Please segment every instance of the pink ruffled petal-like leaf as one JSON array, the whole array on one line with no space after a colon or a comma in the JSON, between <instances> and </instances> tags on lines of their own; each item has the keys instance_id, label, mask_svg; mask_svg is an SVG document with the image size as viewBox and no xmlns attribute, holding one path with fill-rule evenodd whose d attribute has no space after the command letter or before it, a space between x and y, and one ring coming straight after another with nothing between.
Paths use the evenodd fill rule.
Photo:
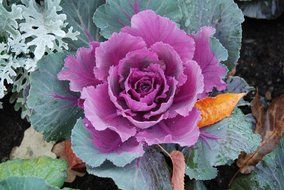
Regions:
<instances>
[{"instance_id":1,"label":"pink ruffled petal-like leaf","mask_svg":"<svg viewBox=\"0 0 284 190\"><path fill-rule=\"evenodd\" d=\"M176 143L180 145L181 146L187 146L189 147L193 145L197 142L200 133L197 124L200 119L200 113L194 108L186 117L180 116L176 116L175 118L171 119L167 119L162 121L158 124L148 129L143 130L139 132L136 136L137 140L140 142L146 142L149 146L154 144L169 143Z\"/></svg>"},{"instance_id":2,"label":"pink ruffled petal-like leaf","mask_svg":"<svg viewBox=\"0 0 284 190\"><path fill-rule=\"evenodd\" d=\"M127 53L125 57L119 61L118 68L118 74L125 79L128 75L131 69L132 68L136 68L142 70L142 69L147 67L152 64L159 62L158 55L153 52L149 51L149 50L145 48L143 49L137 50Z\"/></svg>"},{"instance_id":3,"label":"pink ruffled petal-like leaf","mask_svg":"<svg viewBox=\"0 0 284 190\"><path fill-rule=\"evenodd\" d=\"M184 72L187 76L187 80L184 85L180 87L178 92L175 96L175 98L172 106L171 107L169 112L171 115L176 113L185 117L193 108L197 100L199 94L200 95L204 90L204 85L202 72L198 64L194 61L188 61L184 66Z\"/></svg>"},{"instance_id":4,"label":"pink ruffled petal-like leaf","mask_svg":"<svg viewBox=\"0 0 284 190\"><path fill-rule=\"evenodd\" d=\"M158 55L159 59L164 65L161 66L166 68L165 69L164 71L166 76L173 76L178 81L178 85L180 86L183 85L186 80L186 75L184 75L183 70L184 70L183 65L183 63L176 51L169 45L162 42L158 42L151 46L151 50L155 52Z\"/></svg>"},{"instance_id":5,"label":"pink ruffled petal-like leaf","mask_svg":"<svg viewBox=\"0 0 284 190\"><path fill-rule=\"evenodd\" d=\"M97 42L91 42L89 48L81 48L77 50L76 56L70 55L66 57L64 67L58 74L59 81L60 80L65 80L70 81L69 87L70 86L70 91L78 92L82 91L83 88L89 86L95 86L100 83L100 81L96 79L96 78L93 72L93 68L95 67L96 63L96 56L95 52L100 43Z\"/></svg>"},{"instance_id":6,"label":"pink ruffled petal-like leaf","mask_svg":"<svg viewBox=\"0 0 284 190\"><path fill-rule=\"evenodd\" d=\"M178 28L174 22L165 17L161 17L151 10L144 10L135 15L131 19L131 27L125 27L120 31L130 34L134 36L141 36L146 43L148 47L150 47L157 42L162 42L168 44L174 48L184 62L192 59L194 54L195 46L194 40L183 31Z\"/></svg>"},{"instance_id":7,"label":"pink ruffled petal-like leaf","mask_svg":"<svg viewBox=\"0 0 284 190\"><path fill-rule=\"evenodd\" d=\"M142 49L146 47L146 45L142 38L129 35L130 34L122 33L114 33L110 38L108 41L104 42L101 43L99 48L96 49L96 67L94 71L97 78L101 80L105 80L107 78L110 66L114 65L112 66L118 65L119 61L125 57L127 53L137 50Z\"/></svg>"},{"instance_id":8,"label":"pink ruffled petal-like leaf","mask_svg":"<svg viewBox=\"0 0 284 190\"><path fill-rule=\"evenodd\" d=\"M224 90L226 87L226 83L222 80L224 77L227 71L226 67L220 64L210 47L210 37L214 36L215 30L215 29L211 27L204 27L200 29L200 30L197 34L193 35L193 37L195 41L196 46L193 60L194 60L198 63L202 70L202 73L204 77L204 92L203 96L212 91L212 90L215 86L218 90Z\"/></svg>"},{"instance_id":9,"label":"pink ruffled petal-like leaf","mask_svg":"<svg viewBox=\"0 0 284 190\"><path fill-rule=\"evenodd\" d=\"M89 132L91 133L92 137L92 141L96 148L100 150L103 153L107 153L114 152L118 153L127 152L143 152L143 148L142 145L137 142L135 137L132 137L123 143L118 133L108 128L108 129L101 131L96 130L90 122L86 119L84 119L84 123Z\"/></svg>"},{"instance_id":10,"label":"pink ruffled petal-like leaf","mask_svg":"<svg viewBox=\"0 0 284 190\"><path fill-rule=\"evenodd\" d=\"M96 130L101 131L108 129L110 129L118 133L123 142L136 134L136 129L128 120L117 114L117 111L108 94L108 86L106 82L102 84L98 84L96 88L92 87L87 87L82 90L81 98L85 100L84 103L84 110L86 118L90 121Z\"/></svg>"},{"instance_id":11,"label":"pink ruffled petal-like leaf","mask_svg":"<svg viewBox=\"0 0 284 190\"><path fill-rule=\"evenodd\" d=\"M165 101L164 99L164 102L161 102L158 109L153 111L151 111L146 114L145 113L145 118L149 119L150 118L154 116L155 116L166 113L167 110L172 106L174 98L175 92L176 94L177 86L178 82L173 78L170 78L169 76L167 83L169 86L169 90L166 96L167 97ZM165 116L162 117L165 119Z\"/></svg>"}]
</instances>

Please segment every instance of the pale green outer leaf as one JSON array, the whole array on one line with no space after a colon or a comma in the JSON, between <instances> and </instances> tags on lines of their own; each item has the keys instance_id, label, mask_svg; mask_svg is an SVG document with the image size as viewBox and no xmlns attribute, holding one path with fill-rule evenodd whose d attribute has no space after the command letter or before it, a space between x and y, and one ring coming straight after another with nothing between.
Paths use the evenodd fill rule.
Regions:
<instances>
[{"instance_id":1,"label":"pale green outer leaf","mask_svg":"<svg viewBox=\"0 0 284 190\"><path fill-rule=\"evenodd\" d=\"M228 58L228 53L227 49L223 46L217 38L213 37L211 37L210 43L212 51L214 52L214 54L219 61L226 61Z\"/></svg>"},{"instance_id":2,"label":"pale green outer leaf","mask_svg":"<svg viewBox=\"0 0 284 190\"><path fill-rule=\"evenodd\" d=\"M75 50L83 46L89 46L89 42L92 41L98 41L100 37L98 29L93 22L92 18L94 13L98 6L102 5L104 2L104 0L62 0L61 5L63 9L63 11L67 16L67 20L66 20L69 24L69 25L73 27L75 31L79 31L81 35L77 36L78 40L74 41L69 40L69 47Z\"/></svg>"},{"instance_id":3,"label":"pale green outer leaf","mask_svg":"<svg viewBox=\"0 0 284 190\"><path fill-rule=\"evenodd\" d=\"M151 148L145 151L145 153L142 158L138 158L138 159L129 164L124 167L116 167L111 163L107 161L101 166L96 168L88 167L88 172L97 176L102 177L108 177L112 178L120 189L127 190L139 190L143 189L152 190L172 190L171 183L171 175L167 164L164 155L162 155L157 149Z\"/></svg>"},{"instance_id":4,"label":"pale green outer leaf","mask_svg":"<svg viewBox=\"0 0 284 190\"><path fill-rule=\"evenodd\" d=\"M110 161L117 166L122 167L128 164L136 158L142 156L142 153L124 152L119 154L114 152L110 153L101 153L94 145L92 141L92 137L91 135L85 127L83 123L82 119L78 119L77 123L75 125L71 136L72 148L76 155L81 159L88 165L92 167L97 167L103 164L104 161L108 160Z\"/></svg>"},{"instance_id":5,"label":"pale green outer leaf","mask_svg":"<svg viewBox=\"0 0 284 190\"><path fill-rule=\"evenodd\" d=\"M252 123L239 109L235 109L235 110L229 118L226 118L214 125L204 128L201 133L205 134L209 134L214 136L219 139L215 139L205 138L201 139L193 149L193 154L189 154L189 158L186 158L187 162L187 173L189 173L191 178L204 180L205 178L210 179L213 175L213 166L218 166L228 164L235 160L242 151L248 153L253 152L258 146L261 140L260 136L253 133ZM203 172L207 170L207 172Z\"/></svg>"},{"instance_id":6,"label":"pale green outer leaf","mask_svg":"<svg viewBox=\"0 0 284 190\"><path fill-rule=\"evenodd\" d=\"M272 152L265 156L263 160L258 164L257 163L256 169L253 173L247 176L242 176L237 178L233 183L231 189L234 190L283 190L284 188L284 139L283 136L277 148Z\"/></svg>"},{"instance_id":7,"label":"pale green outer leaf","mask_svg":"<svg viewBox=\"0 0 284 190\"><path fill-rule=\"evenodd\" d=\"M0 181L0 190L59 190L59 188L52 186L45 181L44 179L36 177L10 177L2 181Z\"/></svg>"},{"instance_id":8,"label":"pale green outer leaf","mask_svg":"<svg viewBox=\"0 0 284 190\"><path fill-rule=\"evenodd\" d=\"M228 77L226 81L227 85L227 87L226 92L233 93L248 93L254 90L254 87L250 86L244 79L238 76L230 76L232 77ZM250 102L246 101L242 98L241 99L237 105L240 106L250 106Z\"/></svg>"},{"instance_id":9,"label":"pale green outer leaf","mask_svg":"<svg viewBox=\"0 0 284 190\"><path fill-rule=\"evenodd\" d=\"M58 72L62 69L64 62L67 53L56 53L47 56L40 60L38 64L38 70L32 73L30 79L31 88L30 89L27 104L29 108L32 112L30 119L32 125L38 132L42 132L44 136L47 141L54 141L59 140L66 139L70 138L71 130L76 122L76 120L83 114L80 108L76 106L78 95L70 92L68 82L58 80L57 76Z\"/></svg>"},{"instance_id":10,"label":"pale green outer leaf","mask_svg":"<svg viewBox=\"0 0 284 190\"><path fill-rule=\"evenodd\" d=\"M240 53L242 35L242 31L241 24L244 20L243 14L233 0L183 0L178 0L183 13L183 18L180 24L181 28L182 29L189 33L197 32L202 26L211 26L216 28L216 32L215 37L220 40L223 45L228 51L229 58L225 63L228 67L230 71L233 68L239 57Z\"/></svg>"},{"instance_id":11,"label":"pale green outer leaf","mask_svg":"<svg viewBox=\"0 0 284 190\"><path fill-rule=\"evenodd\" d=\"M183 152L185 156L185 160L187 165L186 169L186 173L189 177L191 179L203 180L207 180L212 179L216 177L218 173L217 169L211 166L204 156L206 149L203 145L201 141L200 141L196 144L194 149L185 148L183 151Z\"/></svg>"},{"instance_id":12,"label":"pale green outer leaf","mask_svg":"<svg viewBox=\"0 0 284 190\"><path fill-rule=\"evenodd\" d=\"M212 166L217 166L226 164L230 161L232 161L236 159L242 150L243 152L249 153L253 152L258 146L260 144L261 138L258 134L254 134L253 129L253 125L242 112L240 109L236 109L229 118L226 118L214 125L204 128L204 132L209 133L220 139L218 140L213 140L207 139L208 145L203 141L203 146L208 148L205 152L205 156L206 158Z\"/></svg>"},{"instance_id":13,"label":"pale green outer leaf","mask_svg":"<svg viewBox=\"0 0 284 190\"><path fill-rule=\"evenodd\" d=\"M57 159L53 159L48 157L40 157L35 159L25 160L20 159L12 160L8 161L0 164L0 181L8 178L17 176L18 177L30 177L28 176L38 177L44 179L49 184L53 186L61 187L64 183L65 179L67 176L67 164L65 161Z\"/></svg>"},{"instance_id":14,"label":"pale green outer leaf","mask_svg":"<svg viewBox=\"0 0 284 190\"><path fill-rule=\"evenodd\" d=\"M176 0L107 0L106 4L99 7L96 11L94 15L93 19L96 25L101 29L101 33L105 38L109 38L114 32L119 32L121 28L125 26L130 25L130 20L132 16L138 12L143 10L150 9L154 11L158 14L169 18L178 23L181 18L181 13L180 9Z\"/></svg>"},{"instance_id":15,"label":"pale green outer leaf","mask_svg":"<svg viewBox=\"0 0 284 190\"><path fill-rule=\"evenodd\" d=\"M233 77L229 77L226 82L227 84L227 92L236 93L248 93L253 90L254 90L254 87L250 86L249 85L244 79L238 76L231 76Z\"/></svg>"}]
</instances>

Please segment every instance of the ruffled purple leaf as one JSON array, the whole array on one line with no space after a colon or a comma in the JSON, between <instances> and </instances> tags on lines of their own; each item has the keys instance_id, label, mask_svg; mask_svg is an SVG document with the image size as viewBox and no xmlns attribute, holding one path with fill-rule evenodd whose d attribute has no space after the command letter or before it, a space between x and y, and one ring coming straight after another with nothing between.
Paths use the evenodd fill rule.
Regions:
<instances>
[{"instance_id":1,"label":"ruffled purple leaf","mask_svg":"<svg viewBox=\"0 0 284 190\"><path fill-rule=\"evenodd\" d=\"M182 146L187 146L189 147L195 144L197 141L200 133L197 124L200 119L200 113L194 108L186 117L180 116L176 116L175 118L163 120L158 124L148 129L143 130L139 132L136 136L138 141L141 142L145 142L149 145L167 143L176 143Z\"/></svg>"},{"instance_id":2,"label":"ruffled purple leaf","mask_svg":"<svg viewBox=\"0 0 284 190\"><path fill-rule=\"evenodd\" d=\"M202 96L204 96L208 93L212 91L214 87L218 89L220 91L225 89L226 88L226 84L222 79L224 78L227 71L226 67L220 64L216 57L211 49L210 42L210 37L214 36L215 30L215 29L211 27L204 27L200 29L200 30L197 34L193 35L193 37L195 41L196 46L193 60L195 60L199 65L202 71L202 73L204 77L204 92Z\"/></svg>"},{"instance_id":3,"label":"ruffled purple leaf","mask_svg":"<svg viewBox=\"0 0 284 190\"><path fill-rule=\"evenodd\" d=\"M107 153L114 152L119 154L125 152L142 152L143 154L143 149L142 144L138 143L135 137L130 138L124 142L123 143L118 133L108 128L108 129L101 131L97 131L91 123L85 118L83 122L85 126L91 134L92 136L92 141L94 145L99 151L103 153Z\"/></svg>"},{"instance_id":4,"label":"ruffled purple leaf","mask_svg":"<svg viewBox=\"0 0 284 190\"><path fill-rule=\"evenodd\" d=\"M100 48L99 46L96 50L96 63L95 74L96 78L97 78L103 81L107 78L110 66L113 66L118 65L119 61L125 57L127 53L131 52L132 51L142 49L146 47L146 45L142 38L138 37L135 37L125 33L114 33L110 38L108 41L100 43Z\"/></svg>"},{"instance_id":5,"label":"ruffled purple leaf","mask_svg":"<svg viewBox=\"0 0 284 190\"><path fill-rule=\"evenodd\" d=\"M195 61L188 61L184 66L184 72L187 77L187 79L184 85L179 88L179 90L175 96L175 98L173 104L170 109L169 113L171 116L178 114L184 116L184 117L188 115L188 114L193 108L196 102L198 97L204 90L204 85L202 71L199 66Z\"/></svg>"},{"instance_id":6,"label":"ruffled purple leaf","mask_svg":"<svg viewBox=\"0 0 284 190\"><path fill-rule=\"evenodd\" d=\"M184 68L183 67L183 63L179 55L172 46L169 45L161 42L157 42L151 46L151 50L155 52L158 55L159 59L160 60L166 76L173 76L178 81L178 85L180 86L183 85L186 80L186 76L183 72Z\"/></svg>"},{"instance_id":7,"label":"ruffled purple leaf","mask_svg":"<svg viewBox=\"0 0 284 190\"><path fill-rule=\"evenodd\" d=\"M194 54L195 46L194 40L183 31L178 28L174 22L165 17L161 17L154 12L150 10L146 10L138 13L131 18L131 27L124 27L121 31L132 35L133 36L139 36L143 38L147 45L147 47L151 47L154 43L161 42L168 44L173 47L183 61L185 62L192 59Z\"/></svg>"},{"instance_id":8,"label":"ruffled purple leaf","mask_svg":"<svg viewBox=\"0 0 284 190\"><path fill-rule=\"evenodd\" d=\"M95 86L100 83L96 78L93 72L93 69L96 65L96 52L95 54L96 49L99 45L99 43L97 42L91 42L89 48L81 48L77 50L76 56L70 55L66 57L65 61L64 68L59 72L58 77L59 80L66 80L70 82L70 90L76 92L81 92L84 87L91 86Z\"/></svg>"},{"instance_id":9,"label":"ruffled purple leaf","mask_svg":"<svg viewBox=\"0 0 284 190\"><path fill-rule=\"evenodd\" d=\"M96 88L92 86L84 88L82 92L81 98L85 100L84 103L84 112L86 117L92 124L96 130L101 131L108 129L110 129L118 133L123 142L136 134L136 129L128 120L117 114L116 108L110 99L108 95L108 86L106 82L102 84L98 84Z\"/></svg>"}]
</instances>

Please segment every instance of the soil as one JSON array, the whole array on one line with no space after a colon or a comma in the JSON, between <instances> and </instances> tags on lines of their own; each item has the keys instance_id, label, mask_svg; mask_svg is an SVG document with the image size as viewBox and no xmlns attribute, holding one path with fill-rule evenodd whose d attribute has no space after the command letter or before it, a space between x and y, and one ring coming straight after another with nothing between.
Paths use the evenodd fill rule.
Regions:
<instances>
[{"instance_id":1,"label":"soil","mask_svg":"<svg viewBox=\"0 0 284 190\"><path fill-rule=\"evenodd\" d=\"M112 179L108 178L100 178L96 176L88 174L84 175L86 176L81 177L77 177L73 183L69 184L65 183L65 187L69 187L82 190L118 190L117 186L116 185Z\"/></svg>"},{"instance_id":2,"label":"soil","mask_svg":"<svg viewBox=\"0 0 284 190\"><path fill-rule=\"evenodd\" d=\"M24 134L24 132L30 125L26 120L22 120L20 116L20 112L15 112L13 107L14 106L9 103L9 95L8 95L2 100L4 109L0 109L0 163L9 159L9 155L13 147L20 145L21 142Z\"/></svg>"},{"instance_id":3,"label":"soil","mask_svg":"<svg viewBox=\"0 0 284 190\"><path fill-rule=\"evenodd\" d=\"M248 83L258 89L261 95L266 97L269 100L284 93L284 15L276 20L258 20L245 18L246 20L243 25L243 41L240 60L236 70L236 75L243 77ZM28 122L20 118L20 113L14 111L13 106L8 103L9 95L4 100L4 109L0 110L0 162L7 160L13 147L19 145L23 137L23 133L29 126ZM111 179L105 179L86 174L84 177L79 177L71 184L65 184L66 186L76 188L83 190L113 190L118 189ZM228 188L228 184L238 169L234 163L232 166L225 166L219 167L219 173L216 179L210 181L206 181L205 184L209 190L224 190Z\"/></svg>"},{"instance_id":4,"label":"soil","mask_svg":"<svg viewBox=\"0 0 284 190\"><path fill-rule=\"evenodd\" d=\"M265 97L269 100L280 95L284 93L284 13L281 17L276 20L264 20L246 19L243 25L243 40L241 52L241 56L239 60L239 65L237 66L237 70L236 75L243 77L248 83L258 89L260 94Z\"/></svg>"}]
</instances>

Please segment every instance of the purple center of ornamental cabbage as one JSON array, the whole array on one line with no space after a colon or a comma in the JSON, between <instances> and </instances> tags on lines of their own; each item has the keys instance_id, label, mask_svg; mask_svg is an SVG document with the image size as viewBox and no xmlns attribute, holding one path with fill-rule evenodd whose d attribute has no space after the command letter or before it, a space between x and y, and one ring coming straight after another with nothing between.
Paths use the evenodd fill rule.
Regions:
<instances>
[{"instance_id":1,"label":"purple center of ornamental cabbage","mask_svg":"<svg viewBox=\"0 0 284 190\"><path fill-rule=\"evenodd\" d=\"M161 85L161 79L157 73L146 71L135 70L131 72L129 77L128 84L130 87L129 92L129 96L130 94L132 98L138 101L141 99L139 98L143 98L152 93L154 92L152 91L157 91Z\"/></svg>"},{"instance_id":2,"label":"purple center of ornamental cabbage","mask_svg":"<svg viewBox=\"0 0 284 190\"><path fill-rule=\"evenodd\" d=\"M148 78L145 77L144 79L144 77L142 78L138 81L136 82L135 87L136 92L141 93L139 94L144 95L148 94L148 93L153 87L152 81Z\"/></svg>"}]
</instances>

